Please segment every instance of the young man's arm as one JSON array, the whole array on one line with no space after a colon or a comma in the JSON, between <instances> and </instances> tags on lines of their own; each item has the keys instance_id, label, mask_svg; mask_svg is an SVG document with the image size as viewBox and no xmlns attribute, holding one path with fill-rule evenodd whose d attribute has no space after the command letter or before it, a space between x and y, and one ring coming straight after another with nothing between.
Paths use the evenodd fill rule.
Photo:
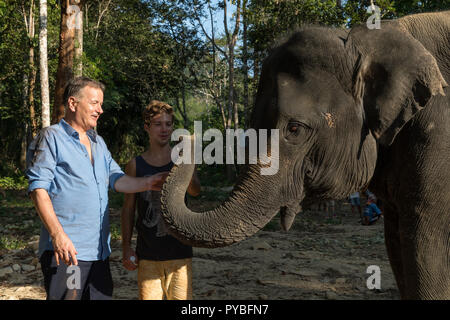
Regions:
<instances>
[{"instance_id":1,"label":"young man's arm","mask_svg":"<svg viewBox=\"0 0 450 320\"><path fill-rule=\"evenodd\" d=\"M122 261L123 265L127 270L132 271L136 269L137 260L136 255L134 251L131 247L131 242L133 231L135 218L136 198L136 193L125 193L124 198L124 203L122 208L121 219L122 247L123 257ZM134 158L126 165L125 172L127 176L136 177L136 162ZM133 255L135 259L134 264L130 259Z\"/></svg>"},{"instance_id":2,"label":"young man's arm","mask_svg":"<svg viewBox=\"0 0 450 320\"><path fill-rule=\"evenodd\" d=\"M48 194L47 190L39 188L33 190L30 194L40 218L47 229L51 237L54 249L55 257L57 265L59 265L59 259L63 260L68 265L74 264L77 265L78 263L76 258L77 252L72 242L63 229L56 215L50 198Z\"/></svg>"}]
</instances>

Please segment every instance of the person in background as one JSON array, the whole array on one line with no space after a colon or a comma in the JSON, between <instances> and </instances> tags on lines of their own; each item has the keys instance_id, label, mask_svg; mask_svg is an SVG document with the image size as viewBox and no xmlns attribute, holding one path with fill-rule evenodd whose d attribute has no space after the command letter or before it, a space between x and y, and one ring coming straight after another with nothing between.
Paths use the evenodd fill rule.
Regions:
<instances>
[{"instance_id":1,"label":"person in background","mask_svg":"<svg viewBox=\"0 0 450 320\"><path fill-rule=\"evenodd\" d=\"M362 223L364 225L371 225L375 223L379 220L382 215L381 211L376 204L376 200L374 196L372 195L368 197L368 198L365 210L364 211L364 219Z\"/></svg>"},{"instance_id":2,"label":"person in background","mask_svg":"<svg viewBox=\"0 0 450 320\"><path fill-rule=\"evenodd\" d=\"M164 298L171 300L177 300L192 299L192 247L183 244L168 233L161 215L161 191L148 191L135 194L126 194L122 211L122 227L123 266L130 271L138 269L138 277L139 299L144 300L160 300ZM143 154L130 160L126 167L125 172L130 175L138 177L147 176L152 176L158 173L170 171L174 164L171 159L171 148L169 144L173 128L173 108L166 103L154 100L143 111L144 129L147 133L149 138L149 147ZM195 170L187 191L191 196L197 196L200 192L200 184ZM138 214L136 223L137 235L136 253L131 247L131 242L135 220L135 212L136 206Z\"/></svg>"},{"instance_id":3,"label":"person in background","mask_svg":"<svg viewBox=\"0 0 450 320\"><path fill-rule=\"evenodd\" d=\"M360 217L360 222L362 222L363 218L361 205L360 202L360 196L359 192L355 192L349 196L349 199L351 206L352 213L354 213L355 209L355 207L358 212Z\"/></svg>"}]
</instances>

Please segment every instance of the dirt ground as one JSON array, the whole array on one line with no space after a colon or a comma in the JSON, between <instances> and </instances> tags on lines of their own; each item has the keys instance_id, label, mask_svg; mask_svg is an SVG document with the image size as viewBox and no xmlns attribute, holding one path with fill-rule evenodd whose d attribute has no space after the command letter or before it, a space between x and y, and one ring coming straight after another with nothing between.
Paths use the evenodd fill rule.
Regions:
<instances>
[{"instance_id":1,"label":"dirt ground","mask_svg":"<svg viewBox=\"0 0 450 320\"><path fill-rule=\"evenodd\" d=\"M341 299L345 300L358 299L399 299L399 295L388 260L384 243L383 220L372 226L363 226L358 223L359 218L357 213L352 214L348 203L343 202L339 205L336 218L329 218L326 213L313 210L300 213L290 231L286 233L281 230L278 217L251 238L229 247L214 249L194 248L193 269L193 283L194 299L200 300L247 299L275 300L290 299ZM28 247L22 250L11 250L0 254L0 300L33 299L45 299L45 292L42 285L42 274L35 254L39 237L35 236L30 239ZM121 264L121 249L119 240L112 240L111 266L114 282L114 299L137 299L137 273L125 270ZM380 266L381 274L381 289L369 290L366 283L371 274L367 272L367 268L372 265ZM214 206L216 203L205 201L191 204L198 210ZM119 210L111 210L111 221L120 219Z\"/></svg>"}]
</instances>

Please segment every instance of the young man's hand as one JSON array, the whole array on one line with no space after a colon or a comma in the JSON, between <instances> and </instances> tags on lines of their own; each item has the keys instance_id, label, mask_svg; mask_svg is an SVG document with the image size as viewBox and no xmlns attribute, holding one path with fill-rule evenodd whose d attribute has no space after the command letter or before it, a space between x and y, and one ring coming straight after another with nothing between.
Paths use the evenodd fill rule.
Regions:
<instances>
[{"instance_id":1,"label":"young man's hand","mask_svg":"<svg viewBox=\"0 0 450 320\"><path fill-rule=\"evenodd\" d=\"M137 267L138 262L138 258L137 258L134 250L130 247L123 247L122 252L123 254L122 263L125 269L126 269L130 271L134 271ZM133 258L134 256L134 262L133 260L132 256Z\"/></svg>"}]
</instances>

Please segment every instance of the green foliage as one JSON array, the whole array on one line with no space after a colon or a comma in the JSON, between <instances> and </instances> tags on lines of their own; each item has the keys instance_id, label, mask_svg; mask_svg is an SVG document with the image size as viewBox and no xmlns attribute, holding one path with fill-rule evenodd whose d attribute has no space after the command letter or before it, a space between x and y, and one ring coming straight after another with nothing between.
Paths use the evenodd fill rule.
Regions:
<instances>
[{"instance_id":1,"label":"green foliage","mask_svg":"<svg viewBox=\"0 0 450 320\"><path fill-rule=\"evenodd\" d=\"M0 177L0 188L4 190L21 190L27 188L28 183L26 178L22 175L17 175L19 176L5 177Z\"/></svg>"},{"instance_id":2,"label":"green foliage","mask_svg":"<svg viewBox=\"0 0 450 320\"><path fill-rule=\"evenodd\" d=\"M109 201L108 201L110 209L111 208L118 209L122 208L124 198L124 194L122 193L115 192L111 191L109 191L108 197Z\"/></svg>"},{"instance_id":3,"label":"green foliage","mask_svg":"<svg viewBox=\"0 0 450 320\"><path fill-rule=\"evenodd\" d=\"M121 240L121 229L120 224L112 222L110 225L110 228L111 240Z\"/></svg>"},{"instance_id":4,"label":"green foliage","mask_svg":"<svg viewBox=\"0 0 450 320\"><path fill-rule=\"evenodd\" d=\"M26 195L24 183L24 179L23 177L16 180L13 179L1 178L2 183L0 186L2 188L6 188L5 194L0 194L0 221L2 222L0 226L0 249L15 250L25 248L31 235L38 235L41 224L38 217L35 213L32 202Z\"/></svg>"},{"instance_id":5,"label":"green foliage","mask_svg":"<svg viewBox=\"0 0 450 320\"><path fill-rule=\"evenodd\" d=\"M9 250L17 250L24 249L26 246L26 242L22 239L17 239L16 237L8 236L2 236L4 235L0 236L0 250L4 249Z\"/></svg>"},{"instance_id":6,"label":"green foliage","mask_svg":"<svg viewBox=\"0 0 450 320\"><path fill-rule=\"evenodd\" d=\"M24 105L24 97L25 89L24 81L29 74L30 68L28 57L30 45L34 46L35 63L37 67L39 54L38 44L39 22L38 7L39 1L35 1L34 11L35 15L35 35L34 39L28 39L22 9L28 12L30 1L0 0L0 120L0 143L2 150L0 157L0 175L10 175L17 171L20 154L22 149L21 145L23 138L26 134L25 125L30 123L30 116L28 108ZM59 9L56 4L57 0L48 0L48 47L50 92L53 92L58 56L57 51L59 40ZM36 113L40 115L40 84L38 71L37 75L34 93Z\"/></svg>"},{"instance_id":7,"label":"green foliage","mask_svg":"<svg viewBox=\"0 0 450 320\"><path fill-rule=\"evenodd\" d=\"M17 119L26 119L26 114L21 103L23 86L21 85L23 81L23 75L27 70L24 58L24 52L26 52L26 40L25 28L20 13L15 6L15 1L9 0L1 0L0 3L0 99L0 145L2 145L2 152L0 155L0 174L4 174L11 163L15 164L15 160L14 155L21 138L20 129L17 125Z\"/></svg>"},{"instance_id":8,"label":"green foliage","mask_svg":"<svg viewBox=\"0 0 450 320\"><path fill-rule=\"evenodd\" d=\"M343 25L345 21L342 10L336 5L336 1L326 0L295 0L291 1L269 0L255 0L250 2L249 7L249 18L250 22L249 33L249 41L259 59L262 59L268 49L272 46L274 41L284 34L292 30L305 24L323 24L333 26L338 26Z\"/></svg>"},{"instance_id":9,"label":"green foliage","mask_svg":"<svg viewBox=\"0 0 450 320\"><path fill-rule=\"evenodd\" d=\"M358 1L351 0L346 2L344 9L347 20L347 26L350 27L356 24L360 23L364 23L373 13L369 13L368 9L370 6L370 0ZM380 8L381 14L381 19L390 19L396 17L395 13L396 11L394 6L396 1L384 0L378 0L373 3Z\"/></svg>"},{"instance_id":10,"label":"green foliage","mask_svg":"<svg viewBox=\"0 0 450 320\"><path fill-rule=\"evenodd\" d=\"M104 99L104 111L97 130L105 139L114 157L122 166L147 147L148 139L141 120L141 110L153 99L165 100L175 108L176 128L185 127L192 131L194 120L202 120L204 129L223 128L222 116L215 101L211 96L213 60L215 62L216 90L217 99L224 105L228 105L228 66L223 52L227 52L225 34L217 29L222 23L222 1L190 0L148 1L142 0L87 1L84 9L83 74L104 82L107 88ZM28 55L31 44L35 49L35 65L38 66L37 31L34 39L28 39L22 9L28 10L30 2L13 0L0 0L0 103L0 143L3 151L0 155L0 176L14 176L18 174L19 160L23 153L27 136L26 125L30 123L30 113L24 101L26 78L30 70ZM247 0L248 59L249 65L248 80L250 102L255 93L262 60L276 40L297 27L307 24L318 24L336 27L348 27L367 20L370 1L302 0ZM450 9L450 0L435 1L427 0L375 0L375 4L380 7L383 19L397 18L412 13ZM58 58L60 11L60 1L48 0L48 44L50 99L52 108ZM240 31L236 49L234 89L241 127L249 120L249 110L244 110L244 94L243 35ZM215 41L222 52L212 47L210 42L202 33L200 21L210 34L210 9L215 18ZM34 93L36 113L40 114L40 81L38 72ZM34 1L35 29L39 30L38 1ZM207 180L214 170L223 170L223 166L202 169ZM238 1L232 1L228 7L231 20ZM6 186L15 182L2 181Z\"/></svg>"},{"instance_id":11,"label":"green foliage","mask_svg":"<svg viewBox=\"0 0 450 320\"><path fill-rule=\"evenodd\" d=\"M396 0L393 5L395 9L396 16L400 17L406 15L416 13L428 12L446 10L450 10L450 0Z\"/></svg>"}]
</instances>

